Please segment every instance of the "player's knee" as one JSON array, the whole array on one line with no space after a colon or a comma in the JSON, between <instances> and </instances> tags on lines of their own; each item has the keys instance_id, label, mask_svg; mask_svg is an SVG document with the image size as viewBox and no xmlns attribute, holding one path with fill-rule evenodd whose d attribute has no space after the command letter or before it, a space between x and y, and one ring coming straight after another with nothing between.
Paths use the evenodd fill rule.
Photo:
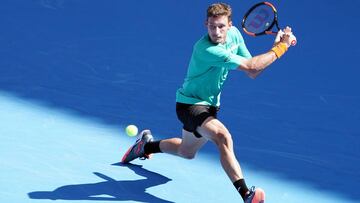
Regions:
<instances>
[{"instance_id":1,"label":"player's knee","mask_svg":"<svg viewBox=\"0 0 360 203\"><path fill-rule=\"evenodd\" d=\"M185 150L179 150L178 153L182 158L189 159L194 159L196 154L197 153L193 153Z\"/></svg>"},{"instance_id":2,"label":"player's knee","mask_svg":"<svg viewBox=\"0 0 360 203\"><path fill-rule=\"evenodd\" d=\"M183 156L183 158L188 159L190 160L195 158L195 154L185 154L187 155Z\"/></svg>"},{"instance_id":3,"label":"player's knee","mask_svg":"<svg viewBox=\"0 0 360 203\"><path fill-rule=\"evenodd\" d=\"M232 137L230 133L226 130L218 130L220 131L216 132L215 141L215 143L219 146L230 145L228 144L232 143Z\"/></svg>"}]
</instances>

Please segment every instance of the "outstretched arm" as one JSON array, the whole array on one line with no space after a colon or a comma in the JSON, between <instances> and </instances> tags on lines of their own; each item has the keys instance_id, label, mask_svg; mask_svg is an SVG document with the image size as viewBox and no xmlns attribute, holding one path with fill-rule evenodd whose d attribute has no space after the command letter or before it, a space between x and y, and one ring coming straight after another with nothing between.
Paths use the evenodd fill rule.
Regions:
<instances>
[{"instance_id":1,"label":"outstretched arm","mask_svg":"<svg viewBox=\"0 0 360 203\"><path fill-rule=\"evenodd\" d=\"M250 78L254 79L264 70L277 59L277 58L274 52L273 51L269 51L269 52L259 55L247 60L243 60L245 61L239 66L239 69L245 71Z\"/></svg>"},{"instance_id":2,"label":"outstretched arm","mask_svg":"<svg viewBox=\"0 0 360 203\"><path fill-rule=\"evenodd\" d=\"M275 40L273 48L269 51L263 54L258 55L249 59L243 58L241 64L237 69L245 71L248 75L250 77L254 79L255 78L264 70L277 59L281 57L287 50L291 45L291 42L294 40L295 36L293 35L290 27L286 27L283 31L279 31L279 32L276 37Z\"/></svg>"}]
</instances>

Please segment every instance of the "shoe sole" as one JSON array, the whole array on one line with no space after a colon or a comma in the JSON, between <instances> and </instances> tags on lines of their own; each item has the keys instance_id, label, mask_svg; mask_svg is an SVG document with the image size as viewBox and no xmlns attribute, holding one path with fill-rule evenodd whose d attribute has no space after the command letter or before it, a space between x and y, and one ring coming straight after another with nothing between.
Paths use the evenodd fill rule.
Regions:
<instances>
[{"instance_id":1,"label":"shoe sole","mask_svg":"<svg viewBox=\"0 0 360 203\"><path fill-rule=\"evenodd\" d=\"M127 157L134 147L135 146L133 146L129 148L124 155L121 161L123 163L129 163L129 161L125 162L125 161Z\"/></svg>"}]
</instances>

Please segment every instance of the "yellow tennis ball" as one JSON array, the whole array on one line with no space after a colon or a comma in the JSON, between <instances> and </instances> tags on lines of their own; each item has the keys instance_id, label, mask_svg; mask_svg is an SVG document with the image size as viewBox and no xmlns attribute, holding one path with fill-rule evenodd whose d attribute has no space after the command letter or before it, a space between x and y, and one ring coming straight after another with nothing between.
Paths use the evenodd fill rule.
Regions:
<instances>
[{"instance_id":1,"label":"yellow tennis ball","mask_svg":"<svg viewBox=\"0 0 360 203\"><path fill-rule=\"evenodd\" d=\"M128 125L125 130L125 131L127 135L133 137L131 136L136 136L138 133L138 128L134 125Z\"/></svg>"}]
</instances>

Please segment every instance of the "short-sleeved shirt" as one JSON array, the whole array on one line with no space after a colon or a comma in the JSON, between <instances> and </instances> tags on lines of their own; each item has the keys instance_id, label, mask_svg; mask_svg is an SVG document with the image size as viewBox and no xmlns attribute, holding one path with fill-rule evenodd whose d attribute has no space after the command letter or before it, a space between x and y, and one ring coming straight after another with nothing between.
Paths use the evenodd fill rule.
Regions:
<instances>
[{"instance_id":1,"label":"short-sleeved shirt","mask_svg":"<svg viewBox=\"0 0 360 203\"><path fill-rule=\"evenodd\" d=\"M181 88L178 89L176 95L176 102L188 104L207 105L219 107L220 105L220 97L222 88L230 70L237 69L241 63L241 58L250 58L251 56L244 42L242 35L236 27L232 26L227 33L226 42L223 44L216 44L211 41L208 35L203 36L200 40L195 43L190 61L188 67L187 75Z\"/></svg>"}]
</instances>

